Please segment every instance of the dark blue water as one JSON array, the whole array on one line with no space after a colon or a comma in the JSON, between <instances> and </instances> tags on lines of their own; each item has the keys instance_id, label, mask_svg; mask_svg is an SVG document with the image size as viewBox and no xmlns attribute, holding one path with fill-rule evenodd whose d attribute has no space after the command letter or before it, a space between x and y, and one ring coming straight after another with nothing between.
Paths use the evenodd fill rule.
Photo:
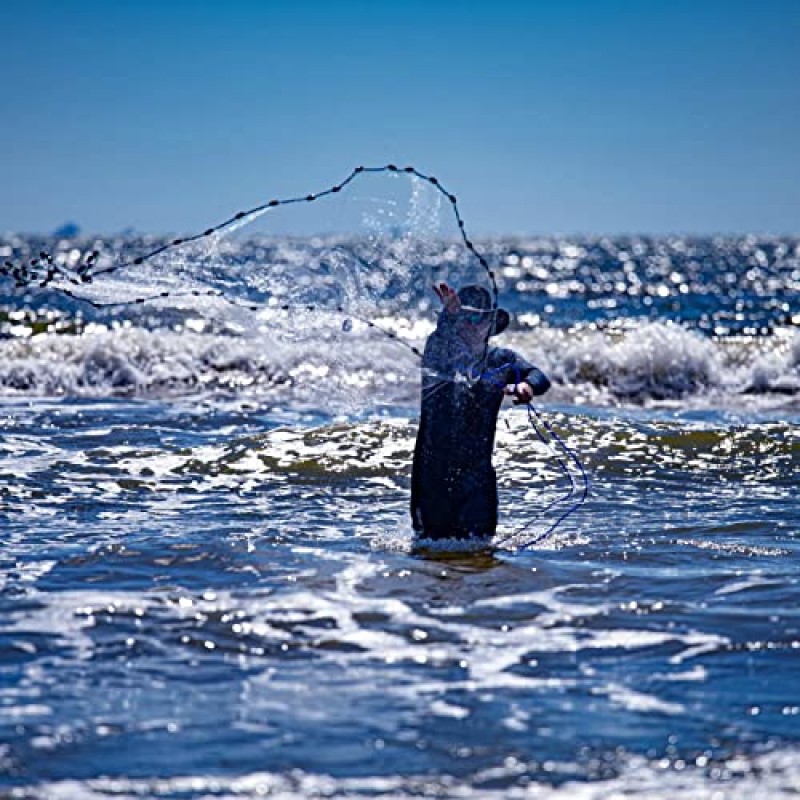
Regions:
<instances>
[{"instance_id":1,"label":"dark blue water","mask_svg":"<svg viewBox=\"0 0 800 800\"><path fill-rule=\"evenodd\" d=\"M501 340L537 362L555 382L538 411L579 456L593 484L587 501L536 548L523 545L550 525L569 484L557 462L564 454L539 442L519 407L502 411L495 460L500 483L501 535L527 525L505 548L475 552L419 549L406 518L419 370L412 352L358 321L368 315L416 346L425 338L435 307L409 267L403 292L398 259L343 290L333 278L312 312L273 312L263 266L296 282L310 251L341 252L342 243L292 239L238 244L216 261L186 259L178 277L137 273L84 289L94 299L135 297L147 279L176 291L204 284L265 305L260 313L216 302L169 300L111 313L58 294L6 289L0 348L0 794L21 798L184 797L435 797L635 798L787 797L800 790L800 624L799 593L800 340L797 333L798 240L749 238L507 241L484 242L515 324ZM73 259L97 243L7 238L5 256L22 256L46 246ZM461 275L461 254L429 242L427 260Z\"/></svg>"}]
</instances>

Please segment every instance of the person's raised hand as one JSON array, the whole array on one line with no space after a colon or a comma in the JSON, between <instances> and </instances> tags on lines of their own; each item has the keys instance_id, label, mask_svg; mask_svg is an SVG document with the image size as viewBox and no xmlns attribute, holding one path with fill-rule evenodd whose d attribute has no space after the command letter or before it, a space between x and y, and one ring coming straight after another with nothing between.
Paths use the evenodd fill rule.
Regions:
<instances>
[{"instance_id":1,"label":"person's raised hand","mask_svg":"<svg viewBox=\"0 0 800 800\"><path fill-rule=\"evenodd\" d=\"M456 292L445 282L433 285L433 289L437 296L441 301L446 312L450 314L457 314L461 308L461 301Z\"/></svg>"}]
</instances>

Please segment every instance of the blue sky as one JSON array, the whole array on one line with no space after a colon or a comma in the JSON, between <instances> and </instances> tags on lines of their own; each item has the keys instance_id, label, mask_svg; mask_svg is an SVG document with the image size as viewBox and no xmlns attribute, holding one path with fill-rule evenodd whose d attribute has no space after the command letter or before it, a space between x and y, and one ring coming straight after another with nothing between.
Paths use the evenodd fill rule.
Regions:
<instances>
[{"instance_id":1,"label":"blue sky","mask_svg":"<svg viewBox=\"0 0 800 800\"><path fill-rule=\"evenodd\" d=\"M469 226L477 233L749 232L800 233L800 3L793 0L439 0L305 1L105 0L2 0L0 11L4 63L0 76L0 230L47 231L70 219L88 230L192 231L273 196L291 196L325 188L358 164L407 163L438 176L458 197Z\"/></svg>"}]
</instances>

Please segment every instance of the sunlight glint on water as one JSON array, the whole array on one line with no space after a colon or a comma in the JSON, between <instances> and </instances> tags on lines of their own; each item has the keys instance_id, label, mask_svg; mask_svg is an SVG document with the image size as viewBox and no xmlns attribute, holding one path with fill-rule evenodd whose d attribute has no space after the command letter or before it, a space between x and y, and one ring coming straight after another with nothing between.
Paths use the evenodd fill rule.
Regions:
<instances>
[{"instance_id":1,"label":"sunlight glint on water","mask_svg":"<svg viewBox=\"0 0 800 800\"><path fill-rule=\"evenodd\" d=\"M782 797L800 790L800 712L795 683L800 654L800 620L797 607L800 346L797 331L798 242L749 238L735 240L508 241L485 244L501 275L501 300L518 318L503 341L539 364L556 384L539 407L553 428L579 455L593 481L589 501L548 540L531 550L466 553L415 549L407 513L410 462L416 433L417 363L410 352L350 316L310 312L297 336L275 310L256 315L217 306L144 309L121 320L52 298L7 312L0 342L0 474L0 787L13 797L442 797L641 798ZM539 513L565 491L564 476L517 407L501 412L495 462L500 483L502 532L529 521L531 534L547 526L553 512ZM384 307L381 322L418 346L430 329L431 310ZM240 292L259 292L260 261L244 249ZM286 264L325 244L288 239L274 243ZM766 258L772 272L741 278ZM191 280L225 281L199 271ZM42 246L16 237L13 248Z\"/></svg>"}]
</instances>

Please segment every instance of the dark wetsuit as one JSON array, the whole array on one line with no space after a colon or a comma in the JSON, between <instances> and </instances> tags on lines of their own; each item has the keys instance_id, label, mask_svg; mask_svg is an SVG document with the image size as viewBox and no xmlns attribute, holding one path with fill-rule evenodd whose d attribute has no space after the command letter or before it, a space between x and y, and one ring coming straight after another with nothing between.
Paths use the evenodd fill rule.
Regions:
<instances>
[{"instance_id":1,"label":"dark wetsuit","mask_svg":"<svg viewBox=\"0 0 800 800\"><path fill-rule=\"evenodd\" d=\"M447 538L492 537L497 523L497 492L495 472L491 462L497 418L507 384L528 382L536 395L546 392L551 384L543 373L511 350L491 347L477 358L456 333L454 316L442 312L436 331L428 339L424 353L421 415L414 456L411 497L411 513L414 530L426 538Z\"/></svg>"}]
</instances>

